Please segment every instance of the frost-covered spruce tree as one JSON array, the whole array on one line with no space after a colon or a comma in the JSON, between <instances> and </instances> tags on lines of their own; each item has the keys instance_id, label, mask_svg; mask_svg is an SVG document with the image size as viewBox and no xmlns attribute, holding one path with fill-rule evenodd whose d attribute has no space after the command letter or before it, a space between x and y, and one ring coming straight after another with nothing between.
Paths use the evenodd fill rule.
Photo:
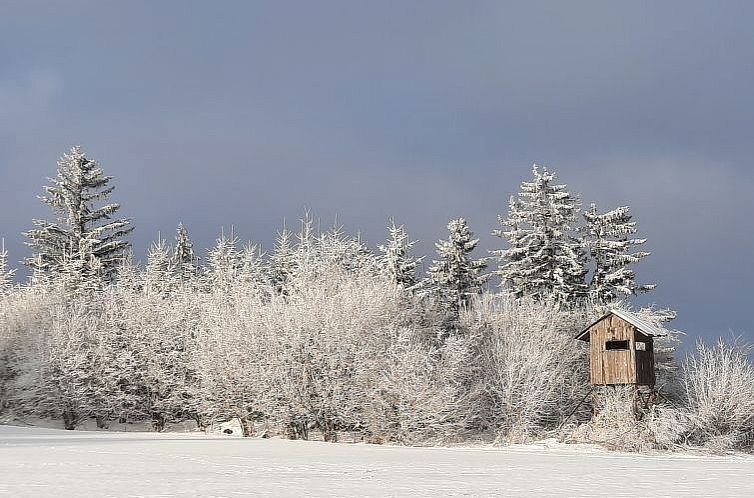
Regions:
<instances>
[{"instance_id":1,"label":"frost-covered spruce tree","mask_svg":"<svg viewBox=\"0 0 754 498\"><path fill-rule=\"evenodd\" d=\"M157 240L152 243L148 253L147 262L144 274L144 282L143 287L145 291L150 294L167 295L173 290L175 282L174 275L173 259L171 253L171 248L160 235Z\"/></svg>"},{"instance_id":2,"label":"frost-covered spruce tree","mask_svg":"<svg viewBox=\"0 0 754 498\"><path fill-rule=\"evenodd\" d=\"M269 261L269 271L271 283L278 294L287 294L289 284L296 271L297 264L294 252L293 241L293 236L290 230L284 227L277 235L274 250Z\"/></svg>"},{"instance_id":3,"label":"frost-covered spruce tree","mask_svg":"<svg viewBox=\"0 0 754 498\"><path fill-rule=\"evenodd\" d=\"M60 272L66 259L69 264L77 260L79 265L84 267L95 261L104 280L109 281L113 278L129 245L124 239L133 229L128 218L113 218L121 206L116 203L107 203L100 205L111 193L115 187L109 185L112 177L105 176L97 162L87 158L81 148L76 145L59 160L56 178L50 179L51 185L44 187L45 193L40 199L52 208L55 218L54 222L38 219L32 221L35 227L24 234L30 239L27 243L35 254L25 262L40 277L40 273L53 280ZM81 247L88 247L88 255L81 252Z\"/></svg>"},{"instance_id":4,"label":"frost-covered spruce tree","mask_svg":"<svg viewBox=\"0 0 754 498\"><path fill-rule=\"evenodd\" d=\"M344 262L343 267L348 270L366 271L375 274L379 273L379 264L378 257L362 238L361 232L358 232L356 236L346 239L346 253L349 257L344 257Z\"/></svg>"},{"instance_id":5,"label":"frost-covered spruce tree","mask_svg":"<svg viewBox=\"0 0 754 498\"><path fill-rule=\"evenodd\" d=\"M464 218L459 218L450 221L447 226L449 233L448 240L441 240L436 243L436 249L439 260L434 260L428 271L431 285L456 315L458 310L468 305L472 296L480 293L487 276L482 274L487 265L485 259L473 260L470 255L477 246L479 239L474 239L473 234Z\"/></svg>"},{"instance_id":6,"label":"frost-covered spruce tree","mask_svg":"<svg viewBox=\"0 0 754 498\"><path fill-rule=\"evenodd\" d=\"M637 263L650 254L649 252L631 250L647 242L645 238L629 238L637 233L636 224L633 220L628 206L620 207L604 213L598 212L596 205L592 203L589 210L583 213L586 223L583 229L582 243L593 261L594 269L589 288L590 293L598 303L609 303L626 296L635 295L655 288L655 284L637 284L635 280L635 271L628 266Z\"/></svg>"},{"instance_id":7,"label":"frost-covered spruce tree","mask_svg":"<svg viewBox=\"0 0 754 498\"><path fill-rule=\"evenodd\" d=\"M179 282L183 285L189 284L198 276L199 270L199 258L195 255L192 242L189 236L188 231L182 223L179 223L176 232L176 239L173 254L173 267Z\"/></svg>"},{"instance_id":8,"label":"frost-covered spruce tree","mask_svg":"<svg viewBox=\"0 0 754 498\"><path fill-rule=\"evenodd\" d=\"M5 248L4 238L0 243L0 295L4 295L11 291L13 284L13 280L15 269L10 269L8 266L8 259L7 261L8 254Z\"/></svg>"},{"instance_id":9,"label":"frost-covered spruce tree","mask_svg":"<svg viewBox=\"0 0 754 498\"><path fill-rule=\"evenodd\" d=\"M267 279L263 262L264 254L258 245L248 242L242 250L239 257L240 263L240 267L238 271L238 279L240 283L248 287L260 287L266 283Z\"/></svg>"},{"instance_id":10,"label":"frost-covered spruce tree","mask_svg":"<svg viewBox=\"0 0 754 498\"><path fill-rule=\"evenodd\" d=\"M101 290L104 286L105 282L104 268L101 261L93 255L93 242L89 239L81 239L80 246L77 252L72 251L63 255L60 268L54 281L59 284L71 294L82 292L92 292Z\"/></svg>"},{"instance_id":11,"label":"frost-covered spruce tree","mask_svg":"<svg viewBox=\"0 0 754 498\"><path fill-rule=\"evenodd\" d=\"M300 221L300 227L296 237L297 241L294 251L294 259L296 263L296 267L299 274L313 275L316 273L318 264L321 256L317 242L317 236L314 225L314 219L310 211L305 211L304 216Z\"/></svg>"},{"instance_id":12,"label":"frost-covered spruce tree","mask_svg":"<svg viewBox=\"0 0 754 498\"><path fill-rule=\"evenodd\" d=\"M516 199L511 201L508 218L499 218L502 228L494 231L494 235L507 239L510 248L492 252L499 260L497 273L501 278L501 285L508 288L516 297L529 296L537 298L552 294L561 302L571 302L586 295L585 276L587 272L584 255L579 242L573 235L573 227L579 207L579 199L568 192L565 185L555 184L555 175L543 168L533 165L533 181L521 183L521 191Z\"/></svg>"},{"instance_id":13,"label":"frost-covered spruce tree","mask_svg":"<svg viewBox=\"0 0 754 498\"><path fill-rule=\"evenodd\" d=\"M365 272L376 273L378 265L374 254L361 239L360 235L352 236L345 233L342 225L334 224L330 229L319 234L317 238L317 252L318 265L322 267L325 272L334 267L338 267L353 273Z\"/></svg>"},{"instance_id":14,"label":"frost-covered spruce tree","mask_svg":"<svg viewBox=\"0 0 754 498\"><path fill-rule=\"evenodd\" d=\"M123 262L118 272L118 286L122 289L127 289L133 291L141 290L143 282L141 280L140 270L134 258L134 253L130 249L124 254Z\"/></svg>"},{"instance_id":15,"label":"frost-covered spruce tree","mask_svg":"<svg viewBox=\"0 0 754 498\"><path fill-rule=\"evenodd\" d=\"M209 250L207 258L207 276L209 285L211 289L225 292L229 290L237 281L242 265L241 256L238 250L238 246L239 240L233 228L231 228L230 235L226 236L224 231L222 231L213 248Z\"/></svg>"},{"instance_id":16,"label":"frost-covered spruce tree","mask_svg":"<svg viewBox=\"0 0 754 498\"><path fill-rule=\"evenodd\" d=\"M386 244L378 246L381 254L379 259L381 266L391 281L406 288L411 288L417 284L417 280L416 271L423 258L415 258L412 254L412 249L417 241L411 241L408 234L403 225L396 225L395 220L390 218L388 228L388 237Z\"/></svg>"}]
</instances>

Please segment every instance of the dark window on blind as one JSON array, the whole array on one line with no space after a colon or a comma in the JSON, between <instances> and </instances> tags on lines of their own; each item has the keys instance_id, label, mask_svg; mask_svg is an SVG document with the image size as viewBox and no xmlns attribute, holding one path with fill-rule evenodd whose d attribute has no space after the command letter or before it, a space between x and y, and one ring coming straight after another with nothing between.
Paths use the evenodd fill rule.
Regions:
<instances>
[{"instance_id":1,"label":"dark window on blind","mask_svg":"<svg viewBox=\"0 0 754 498\"><path fill-rule=\"evenodd\" d=\"M629 350L629 340L621 340L619 341L606 341L605 346L605 350Z\"/></svg>"}]
</instances>

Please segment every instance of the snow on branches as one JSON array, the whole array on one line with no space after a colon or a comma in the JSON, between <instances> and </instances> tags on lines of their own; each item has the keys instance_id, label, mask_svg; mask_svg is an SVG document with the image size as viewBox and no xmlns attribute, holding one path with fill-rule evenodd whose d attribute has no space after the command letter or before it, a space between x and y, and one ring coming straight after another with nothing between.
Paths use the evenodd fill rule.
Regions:
<instances>
[{"instance_id":1,"label":"snow on branches","mask_svg":"<svg viewBox=\"0 0 754 498\"><path fill-rule=\"evenodd\" d=\"M133 229L128 218L113 218L121 206L116 203L103 203L115 188L109 185L112 178L105 175L97 162L86 157L82 149L76 145L58 161L57 177L49 179L51 185L44 187L45 193L40 199L52 209L56 221L37 219L33 221L35 228L25 233L35 254L25 262L35 271L42 274L47 278L54 278L65 273L79 275L82 279L98 273L106 282L112 280L129 245L124 239Z\"/></svg>"},{"instance_id":2,"label":"snow on branches","mask_svg":"<svg viewBox=\"0 0 754 498\"><path fill-rule=\"evenodd\" d=\"M628 238L637 233L636 224L633 220L628 206L619 207L604 213L598 212L596 205L592 203L589 210L582 213L587 224L582 229L582 244L591 257L595 267L589 288L592 295L597 302L606 303L628 296L654 289L654 284L639 285L635 281L635 271L627 266L640 262L651 253L643 251L631 252L631 249L646 243L646 238Z\"/></svg>"},{"instance_id":3,"label":"snow on branches","mask_svg":"<svg viewBox=\"0 0 754 498\"><path fill-rule=\"evenodd\" d=\"M499 217L501 228L492 233L507 240L510 248L492 252L498 259L498 268L495 273L501 278L501 284L517 297L528 296L539 298L552 294L561 302L572 302L586 295L585 276L587 272L584 255L581 246L574 236L574 224L579 207L579 199L568 192L565 185L555 184L555 175L535 164L532 169L534 180L521 182L521 190L516 199L510 199L508 218Z\"/></svg>"}]
</instances>

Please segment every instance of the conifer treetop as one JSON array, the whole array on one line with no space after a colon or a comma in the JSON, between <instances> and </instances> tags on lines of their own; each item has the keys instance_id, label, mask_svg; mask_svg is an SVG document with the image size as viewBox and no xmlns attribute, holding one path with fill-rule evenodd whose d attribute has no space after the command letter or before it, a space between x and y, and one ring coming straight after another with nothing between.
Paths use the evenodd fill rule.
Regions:
<instances>
[{"instance_id":1,"label":"conifer treetop","mask_svg":"<svg viewBox=\"0 0 754 498\"><path fill-rule=\"evenodd\" d=\"M61 270L65 259L70 263L78 259L84 267L89 264L87 260L96 261L105 280L111 279L130 244L123 239L133 230L130 219L113 217L120 208L120 204L104 202L115 188L110 184L112 177L105 175L96 161L87 158L80 146L75 146L59 159L56 178L47 178L50 184L44 187L44 195L39 199L51 208L56 221L33 219L34 228L25 234L30 240L26 243L34 250L34 255L25 262L35 271L54 275ZM87 247L86 254L81 250Z\"/></svg>"}]
</instances>

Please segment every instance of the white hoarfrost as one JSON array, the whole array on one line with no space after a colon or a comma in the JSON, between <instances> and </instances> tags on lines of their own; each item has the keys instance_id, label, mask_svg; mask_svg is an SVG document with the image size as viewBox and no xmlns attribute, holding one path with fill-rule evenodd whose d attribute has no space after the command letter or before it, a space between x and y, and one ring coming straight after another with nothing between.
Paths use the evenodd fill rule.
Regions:
<instances>
[{"instance_id":1,"label":"white hoarfrost","mask_svg":"<svg viewBox=\"0 0 754 498\"><path fill-rule=\"evenodd\" d=\"M656 286L652 284L636 284L635 273L629 266L637 263L651 254L645 251L632 251L632 249L645 243L647 239L629 238L637 233L636 222L632 221L629 206L619 207L604 213L598 212L594 202L583 214L586 224L582 229L582 244L589 254L594 265L590 286L590 294L599 303L608 303L624 297L651 290Z\"/></svg>"},{"instance_id":2,"label":"white hoarfrost","mask_svg":"<svg viewBox=\"0 0 754 498\"><path fill-rule=\"evenodd\" d=\"M378 247L381 253L380 260L383 270L394 283L404 286L406 288L410 288L417 284L417 268L423 258L417 258L412 256L412 250L417 241L411 241L404 225L396 225L395 220L390 218L388 228L388 238L385 244Z\"/></svg>"},{"instance_id":3,"label":"white hoarfrost","mask_svg":"<svg viewBox=\"0 0 754 498\"><path fill-rule=\"evenodd\" d=\"M57 177L50 179L51 185L45 187L45 195L39 198L52 209L56 221L37 219L33 221L35 228L25 233L35 254L25 262L42 278L55 278L62 275L77 273L82 280L96 275L109 281L115 274L130 244L123 239L133 230L128 219L114 217L120 208L118 203L102 204L115 188L109 185L112 178L105 175L97 162L87 158L81 147L75 146L58 161ZM69 275L68 284L72 283Z\"/></svg>"},{"instance_id":4,"label":"white hoarfrost","mask_svg":"<svg viewBox=\"0 0 754 498\"><path fill-rule=\"evenodd\" d=\"M428 271L430 286L440 295L440 299L451 309L456 310L467 306L473 297L480 294L484 283L487 279L487 275L482 274L486 267L486 259L473 260L471 254L477 246L479 239L475 239L465 219L459 218L450 221L447 226L449 233L448 240L441 240L436 243L436 250L438 259L433 261Z\"/></svg>"},{"instance_id":5,"label":"white hoarfrost","mask_svg":"<svg viewBox=\"0 0 754 498\"><path fill-rule=\"evenodd\" d=\"M509 248L493 252L499 260L499 267L496 273L500 276L502 285L510 290L516 297L527 296L537 297L553 294L561 301L569 302L586 295L584 277L586 273L585 260L580 243L575 239L574 225L579 208L579 199L568 192L565 185L555 184L555 175L546 169L533 165L533 181L521 183L521 190L517 198L510 198L508 218L499 217L501 228L492 233L507 240Z\"/></svg>"}]
</instances>

